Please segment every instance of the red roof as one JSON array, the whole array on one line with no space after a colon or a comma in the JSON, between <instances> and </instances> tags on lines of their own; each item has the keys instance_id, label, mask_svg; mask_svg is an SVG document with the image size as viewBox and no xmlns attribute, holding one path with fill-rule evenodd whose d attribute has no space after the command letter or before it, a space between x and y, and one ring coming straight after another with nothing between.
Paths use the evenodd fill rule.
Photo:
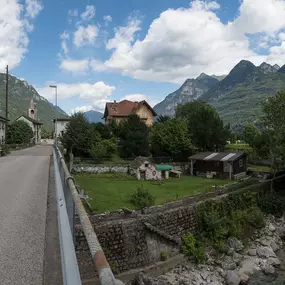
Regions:
<instances>
[{"instance_id":1,"label":"red roof","mask_svg":"<svg viewBox=\"0 0 285 285\"><path fill-rule=\"evenodd\" d=\"M121 117L128 116L135 113L140 107L144 105L148 107L155 117L157 115L156 113L150 105L144 100L139 102L135 102L126 100L124 100L120 102L110 102L106 103L105 111L104 114L103 118L110 117Z\"/></svg>"}]
</instances>

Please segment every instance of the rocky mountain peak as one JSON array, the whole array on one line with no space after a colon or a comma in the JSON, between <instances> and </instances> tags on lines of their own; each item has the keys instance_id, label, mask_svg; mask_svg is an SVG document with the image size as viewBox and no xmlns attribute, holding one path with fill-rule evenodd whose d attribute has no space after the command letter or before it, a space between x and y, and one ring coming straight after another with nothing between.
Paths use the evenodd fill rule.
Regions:
<instances>
[{"instance_id":1,"label":"rocky mountain peak","mask_svg":"<svg viewBox=\"0 0 285 285\"><path fill-rule=\"evenodd\" d=\"M285 65L283 65L278 71L278 72L283 73L285 73Z\"/></svg>"},{"instance_id":2,"label":"rocky mountain peak","mask_svg":"<svg viewBox=\"0 0 285 285\"><path fill-rule=\"evenodd\" d=\"M272 74L278 71L279 67L277 64L277 67L271 65L265 62L263 62L259 67L264 74Z\"/></svg>"}]
</instances>

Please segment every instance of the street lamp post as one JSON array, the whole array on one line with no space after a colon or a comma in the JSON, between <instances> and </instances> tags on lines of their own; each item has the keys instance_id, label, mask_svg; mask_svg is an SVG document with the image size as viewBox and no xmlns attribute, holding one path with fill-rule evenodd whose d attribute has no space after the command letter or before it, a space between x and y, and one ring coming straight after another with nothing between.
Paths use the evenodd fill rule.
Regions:
<instances>
[{"instance_id":1,"label":"street lamp post","mask_svg":"<svg viewBox=\"0 0 285 285\"><path fill-rule=\"evenodd\" d=\"M57 109L57 86L55 85L50 85L50 88L54 88L55 90L55 105ZM55 143L57 146L57 116L55 119Z\"/></svg>"}]
</instances>

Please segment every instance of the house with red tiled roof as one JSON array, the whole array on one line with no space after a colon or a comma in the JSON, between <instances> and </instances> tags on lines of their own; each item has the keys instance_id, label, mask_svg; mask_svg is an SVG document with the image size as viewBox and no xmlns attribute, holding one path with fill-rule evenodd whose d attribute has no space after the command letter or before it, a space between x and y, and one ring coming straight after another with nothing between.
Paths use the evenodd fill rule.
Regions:
<instances>
[{"instance_id":1,"label":"house with red tiled roof","mask_svg":"<svg viewBox=\"0 0 285 285\"><path fill-rule=\"evenodd\" d=\"M150 127L153 123L154 117L157 115L153 108L144 100L139 102L135 102L127 100L124 100L120 102L113 101L115 102L110 102L106 103L105 111L104 114L103 119L105 119L105 123L107 124L111 122L114 119L116 123L120 123L121 120L127 118L128 116L132 114L136 114Z\"/></svg>"}]
</instances>

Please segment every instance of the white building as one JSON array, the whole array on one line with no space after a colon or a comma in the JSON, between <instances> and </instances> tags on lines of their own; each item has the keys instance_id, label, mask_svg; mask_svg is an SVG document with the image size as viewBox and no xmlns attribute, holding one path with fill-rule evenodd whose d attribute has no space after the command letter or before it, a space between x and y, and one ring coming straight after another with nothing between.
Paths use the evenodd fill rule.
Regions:
<instances>
[{"instance_id":1,"label":"white building","mask_svg":"<svg viewBox=\"0 0 285 285\"><path fill-rule=\"evenodd\" d=\"M62 136L63 136L63 135L66 130L67 126L71 119L67 117L63 118L60 118L52 120L54 121L54 137L58 137L58 138Z\"/></svg>"},{"instance_id":2,"label":"white building","mask_svg":"<svg viewBox=\"0 0 285 285\"><path fill-rule=\"evenodd\" d=\"M5 134L6 120L5 118L0 116L0 145L4 143L5 143Z\"/></svg>"},{"instance_id":3,"label":"white building","mask_svg":"<svg viewBox=\"0 0 285 285\"><path fill-rule=\"evenodd\" d=\"M28 116L25 115L21 115L17 120L17 121L21 120L26 122L30 126L33 131L34 137L33 135L33 140L36 144L41 143L41 127L43 124L36 119L37 117L37 112L36 105L34 102L33 98L31 98L30 105L28 111Z\"/></svg>"}]
</instances>

